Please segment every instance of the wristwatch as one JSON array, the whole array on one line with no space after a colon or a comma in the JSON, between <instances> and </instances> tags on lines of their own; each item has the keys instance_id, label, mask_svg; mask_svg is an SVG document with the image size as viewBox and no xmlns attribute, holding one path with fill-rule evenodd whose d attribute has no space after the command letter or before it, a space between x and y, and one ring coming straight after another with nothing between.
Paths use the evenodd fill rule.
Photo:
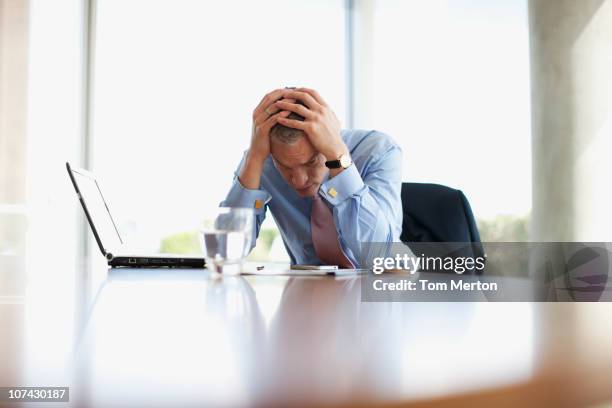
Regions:
<instances>
[{"instance_id":1,"label":"wristwatch","mask_svg":"<svg viewBox=\"0 0 612 408\"><path fill-rule=\"evenodd\" d=\"M334 169L342 168L344 169L348 168L352 164L352 160L349 154L345 153L340 156L337 160L333 160L327 161L326 160L325 165L327 168Z\"/></svg>"}]
</instances>

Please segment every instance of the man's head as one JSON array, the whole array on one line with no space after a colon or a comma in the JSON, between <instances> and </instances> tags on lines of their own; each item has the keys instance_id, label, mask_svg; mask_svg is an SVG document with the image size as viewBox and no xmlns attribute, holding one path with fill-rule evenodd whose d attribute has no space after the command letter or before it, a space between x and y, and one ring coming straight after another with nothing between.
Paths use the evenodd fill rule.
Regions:
<instances>
[{"instance_id":1,"label":"man's head","mask_svg":"<svg viewBox=\"0 0 612 408\"><path fill-rule=\"evenodd\" d=\"M325 162L325 157L315 149L303 131L276 124L270 131L270 151L275 165L287 183L302 197L311 197L315 195L328 172ZM303 121L304 118L292 112L287 118Z\"/></svg>"}]
</instances>

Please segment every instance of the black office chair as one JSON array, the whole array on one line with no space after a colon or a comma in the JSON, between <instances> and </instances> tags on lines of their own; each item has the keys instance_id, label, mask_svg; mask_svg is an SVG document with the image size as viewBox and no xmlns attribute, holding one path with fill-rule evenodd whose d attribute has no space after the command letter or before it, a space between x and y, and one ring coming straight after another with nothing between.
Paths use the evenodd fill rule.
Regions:
<instances>
[{"instance_id":1,"label":"black office chair","mask_svg":"<svg viewBox=\"0 0 612 408\"><path fill-rule=\"evenodd\" d=\"M474 257L484 257L484 250L481 243L479 233L469 202L461 191L441 185L418 183L403 183L401 195L403 211L403 219L401 240L409 246L417 256L424 254L428 256ZM478 271L470 270L466 273L473 273ZM432 243L449 243L447 244L430 244Z\"/></svg>"}]
</instances>

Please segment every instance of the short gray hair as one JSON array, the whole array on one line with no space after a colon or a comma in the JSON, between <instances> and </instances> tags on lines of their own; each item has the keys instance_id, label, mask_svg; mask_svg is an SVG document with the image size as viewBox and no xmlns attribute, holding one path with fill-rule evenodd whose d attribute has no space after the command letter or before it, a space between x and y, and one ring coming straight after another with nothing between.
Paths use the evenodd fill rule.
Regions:
<instances>
[{"instance_id":1,"label":"short gray hair","mask_svg":"<svg viewBox=\"0 0 612 408\"><path fill-rule=\"evenodd\" d=\"M270 138L284 144L291 144L295 143L298 139L304 136L304 132L301 130L288 127L278 123L272 127L270 131ZM304 121L304 117L301 116L291 111L287 118L302 121ZM301 105L305 105L299 101L295 102Z\"/></svg>"}]
</instances>

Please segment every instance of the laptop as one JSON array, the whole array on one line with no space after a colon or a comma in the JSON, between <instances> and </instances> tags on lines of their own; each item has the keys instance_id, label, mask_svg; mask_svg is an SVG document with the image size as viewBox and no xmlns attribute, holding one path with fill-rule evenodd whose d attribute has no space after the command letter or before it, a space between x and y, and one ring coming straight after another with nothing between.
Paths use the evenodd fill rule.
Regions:
<instances>
[{"instance_id":1,"label":"laptop","mask_svg":"<svg viewBox=\"0 0 612 408\"><path fill-rule=\"evenodd\" d=\"M205 262L204 257L169 254L140 254L130 251L128 246L123 241L101 191L99 184L93 174L86 170L71 167L67 161L66 166L71 181L74 187L96 241L109 266L114 267L174 267L205 268Z\"/></svg>"}]
</instances>

